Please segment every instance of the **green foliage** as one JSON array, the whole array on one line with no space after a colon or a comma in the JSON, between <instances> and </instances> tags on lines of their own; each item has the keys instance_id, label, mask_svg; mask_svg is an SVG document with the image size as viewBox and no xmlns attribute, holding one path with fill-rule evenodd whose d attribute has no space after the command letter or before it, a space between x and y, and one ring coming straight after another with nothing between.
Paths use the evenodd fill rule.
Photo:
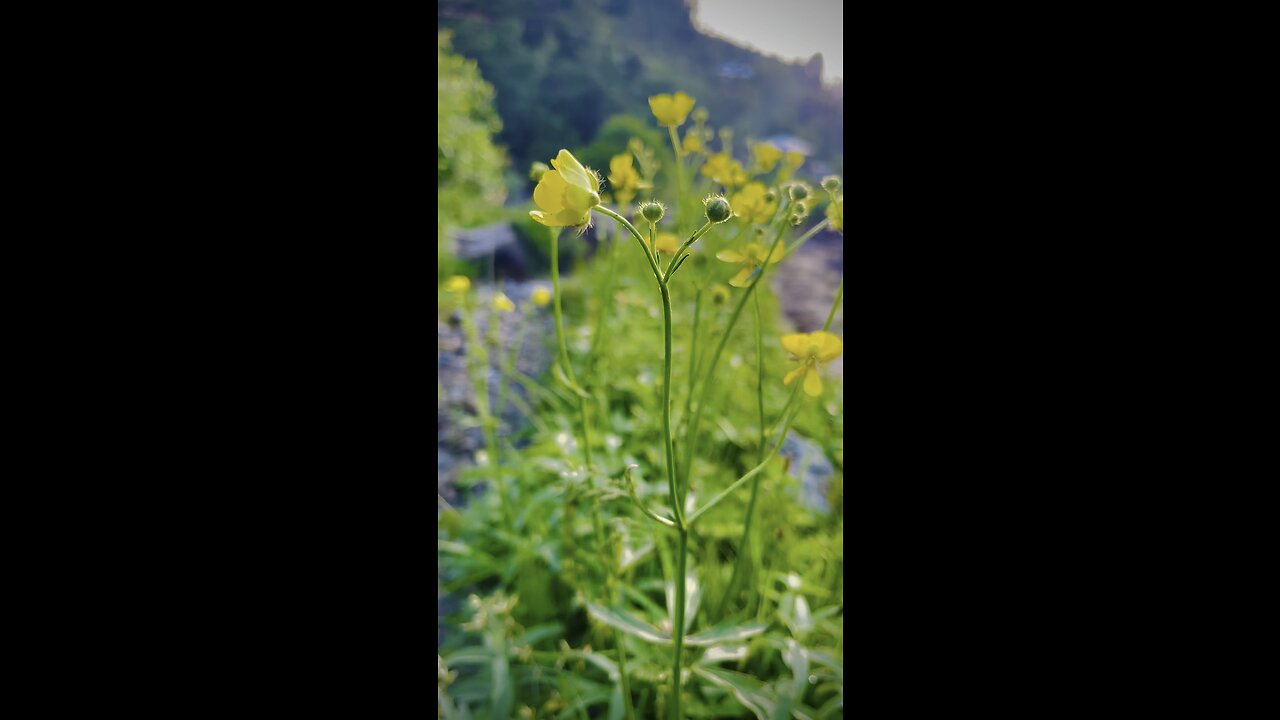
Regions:
<instances>
[{"instance_id":1,"label":"green foliage","mask_svg":"<svg viewBox=\"0 0 1280 720\"><path fill-rule=\"evenodd\" d=\"M506 193L501 173L506 162L505 152L493 143L493 135L503 127L493 107L494 90L481 76L475 62L451 52L450 32L438 32L438 257L441 262L441 278L457 269L448 267L450 258L446 236L450 229L478 224L499 217Z\"/></svg>"},{"instance_id":2,"label":"green foliage","mask_svg":"<svg viewBox=\"0 0 1280 720\"><path fill-rule=\"evenodd\" d=\"M606 121L590 144L575 155L588 167L600 169L603 174L608 174L609 162L613 156L625 151L630 139L637 138L648 148L662 148L668 141L665 133L660 131L654 124L651 116L642 118L632 114L623 114L613 115Z\"/></svg>"}]
</instances>

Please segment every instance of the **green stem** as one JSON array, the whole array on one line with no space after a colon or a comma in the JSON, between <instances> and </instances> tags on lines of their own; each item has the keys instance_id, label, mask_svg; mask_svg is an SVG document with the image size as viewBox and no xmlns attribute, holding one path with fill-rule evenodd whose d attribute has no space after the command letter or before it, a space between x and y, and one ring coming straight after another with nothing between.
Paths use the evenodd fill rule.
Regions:
<instances>
[{"instance_id":1,"label":"green stem","mask_svg":"<svg viewBox=\"0 0 1280 720\"><path fill-rule=\"evenodd\" d=\"M706 406L710 390L714 383L710 381L722 352L747 300L763 279L769 264L761 265L759 273L737 303L713 353L708 368L703 374L704 378L696 409L694 411L693 420L685 434L684 473L684 489L687 493L691 472L691 464L701 417ZM771 257L782 237L782 228L780 227L774 241L765 257Z\"/></svg>"},{"instance_id":2,"label":"green stem","mask_svg":"<svg viewBox=\"0 0 1280 720\"><path fill-rule=\"evenodd\" d=\"M662 406L664 454L672 511L678 527L683 527L683 510L681 501L682 497L677 491L674 467L674 454L671 434L670 411L671 400L672 348L671 308L669 289L665 284L659 284L663 306L664 332L664 372Z\"/></svg>"},{"instance_id":3,"label":"green stem","mask_svg":"<svg viewBox=\"0 0 1280 720\"><path fill-rule=\"evenodd\" d=\"M672 680L671 715L672 720L685 720L680 711L681 694L682 664L681 660L684 632L686 569L686 561L688 530L682 526L678 528L679 544L675 582L675 617L672 630L674 645Z\"/></svg>"},{"instance_id":4,"label":"green stem","mask_svg":"<svg viewBox=\"0 0 1280 720\"><path fill-rule=\"evenodd\" d=\"M751 493L738 550L729 582L716 612L716 617L721 617L734 589L739 573L748 553L750 535L759 489L759 475L753 479ZM757 464L763 463L766 444L766 436L763 394L764 366L763 343L763 328L758 294L753 297L756 325L757 379L757 398L759 427L760 431Z\"/></svg>"},{"instance_id":5,"label":"green stem","mask_svg":"<svg viewBox=\"0 0 1280 720\"><path fill-rule=\"evenodd\" d=\"M783 257L784 259L794 253L805 243L819 232L829 225L829 220L824 219L804 234L794 243L789 247Z\"/></svg>"},{"instance_id":6,"label":"green stem","mask_svg":"<svg viewBox=\"0 0 1280 720\"><path fill-rule=\"evenodd\" d=\"M506 490L504 478L498 467L497 442L488 401L488 356L479 338L472 314L473 308L468 294L464 300L462 318L469 344L467 357L478 413L493 474L500 512L505 527L512 526L506 502Z\"/></svg>"},{"instance_id":7,"label":"green stem","mask_svg":"<svg viewBox=\"0 0 1280 720\"><path fill-rule=\"evenodd\" d=\"M526 327L530 320L531 314L531 306L527 302L521 309L521 322L517 329L511 352L506 355L502 374L499 380L499 385L495 415L501 417L505 405L509 384L509 379L523 344Z\"/></svg>"},{"instance_id":8,"label":"green stem","mask_svg":"<svg viewBox=\"0 0 1280 720\"><path fill-rule=\"evenodd\" d=\"M683 155L675 126L667 126L674 153L677 178L678 195L677 210L679 210L677 219L678 223L683 223L686 217L683 209L686 193L683 159Z\"/></svg>"},{"instance_id":9,"label":"green stem","mask_svg":"<svg viewBox=\"0 0 1280 720\"><path fill-rule=\"evenodd\" d=\"M553 311L561 365L565 375L572 383L577 384L569 358L563 324L561 297L561 289L558 266L558 229L551 228L550 258L553 287ZM590 445L591 441L590 429L585 400L582 396L578 395L579 407L583 434L582 449L584 460L584 466L590 466L592 461Z\"/></svg>"},{"instance_id":10,"label":"green stem","mask_svg":"<svg viewBox=\"0 0 1280 720\"><path fill-rule=\"evenodd\" d=\"M623 225L630 233L640 246L643 251L657 282L662 283L662 276L654 255L649 246L636 228L624 217L602 205L594 207L595 210L612 218Z\"/></svg>"},{"instance_id":11,"label":"green stem","mask_svg":"<svg viewBox=\"0 0 1280 720\"><path fill-rule=\"evenodd\" d=\"M686 528L691 527L696 520L725 498L748 480L754 478L777 453L780 449L789 431L793 421L798 416L800 408L796 408L787 418L778 441L768 455L762 462L715 496L702 507L690 514L685 523Z\"/></svg>"},{"instance_id":12,"label":"green stem","mask_svg":"<svg viewBox=\"0 0 1280 720\"><path fill-rule=\"evenodd\" d=\"M823 327L823 331L829 331L829 330L841 301L843 293L843 278L842 278L831 309Z\"/></svg>"}]
</instances>

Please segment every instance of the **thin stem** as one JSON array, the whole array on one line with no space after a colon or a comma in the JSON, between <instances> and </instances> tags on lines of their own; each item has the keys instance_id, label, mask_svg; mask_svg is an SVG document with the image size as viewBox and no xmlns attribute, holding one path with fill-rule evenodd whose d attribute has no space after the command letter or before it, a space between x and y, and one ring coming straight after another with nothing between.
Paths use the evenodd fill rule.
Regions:
<instances>
[{"instance_id":1,"label":"thin stem","mask_svg":"<svg viewBox=\"0 0 1280 720\"><path fill-rule=\"evenodd\" d=\"M754 512L759 492L759 475L753 479L751 494L744 523L743 530L730 579L716 613L716 617L722 617L724 609L732 593L741 568L747 555ZM757 378L757 397L759 428L760 429L757 464L763 464L766 445L766 436L763 394L764 368L763 341L763 327L758 293L754 297L754 305L756 326Z\"/></svg>"},{"instance_id":2,"label":"thin stem","mask_svg":"<svg viewBox=\"0 0 1280 720\"><path fill-rule=\"evenodd\" d=\"M667 126L674 153L677 178L678 196L677 209L679 210L684 202L686 196L683 157L682 149L674 126ZM677 220L682 223L685 218L684 212L680 212Z\"/></svg>"},{"instance_id":3,"label":"thin stem","mask_svg":"<svg viewBox=\"0 0 1280 720\"><path fill-rule=\"evenodd\" d=\"M594 207L595 210L612 218L623 225L635 239L644 253L656 280L661 284L662 277L653 253L638 230L627 220L624 217L602 205Z\"/></svg>"},{"instance_id":4,"label":"thin stem","mask_svg":"<svg viewBox=\"0 0 1280 720\"><path fill-rule=\"evenodd\" d=\"M841 301L843 293L843 278L842 278L831 309L823 327L823 331L829 331L831 325Z\"/></svg>"},{"instance_id":5,"label":"thin stem","mask_svg":"<svg viewBox=\"0 0 1280 720\"><path fill-rule=\"evenodd\" d=\"M567 351L567 344L563 327L563 318L561 300L561 289L558 266L558 242L559 230L551 228L550 258L553 289L553 311L561 364L565 377L577 385ZM583 434L582 449L584 461L584 468L591 466L591 438L589 420L586 407L586 399L576 392L578 399Z\"/></svg>"},{"instance_id":6,"label":"thin stem","mask_svg":"<svg viewBox=\"0 0 1280 720\"><path fill-rule=\"evenodd\" d=\"M671 307L669 290L665 284L659 285L663 306L664 332L664 372L662 406L664 452L670 499L674 517L678 526L682 528L684 524L681 497L677 491L674 464L674 454L671 433L670 411L671 407L672 341Z\"/></svg>"},{"instance_id":7,"label":"thin stem","mask_svg":"<svg viewBox=\"0 0 1280 720\"><path fill-rule=\"evenodd\" d=\"M783 260L795 252L810 239L829 225L829 220L824 219L804 234L794 243L789 247L783 256Z\"/></svg>"},{"instance_id":8,"label":"thin stem","mask_svg":"<svg viewBox=\"0 0 1280 720\"><path fill-rule=\"evenodd\" d=\"M664 277L669 278L675 265L677 258L679 258L682 252L710 230L713 224L709 219L703 226L693 233L691 237L681 245L675 253L671 257Z\"/></svg>"},{"instance_id":9,"label":"thin stem","mask_svg":"<svg viewBox=\"0 0 1280 720\"><path fill-rule=\"evenodd\" d=\"M527 303L521 308L521 321L516 330L516 334L511 352L506 355L502 374L500 378L495 415L501 417L505 404L511 373L522 347L526 329L531 317L531 305Z\"/></svg>"},{"instance_id":10,"label":"thin stem","mask_svg":"<svg viewBox=\"0 0 1280 720\"><path fill-rule=\"evenodd\" d=\"M712 508L748 480L755 477L776 454L780 449L789 431L793 421L799 413L799 407L790 414L785 423L778 441L765 460L733 483L723 491L716 495L701 508L690 514L685 523L685 527L691 527L695 520Z\"/></svg>"},{"instance_id":11,"label":"thin stem","mask_svg":"<svg viewBox=\"0 0 1280 720\"><path fill-rule=\"evenodd\" d=\"M488 401L488 356L479 338L472 314L473 307L468 294L464 300L462 316L463 323L468 339L467 364L470 372L477 409L493 474L500 512L504 522L504 527L511 527L510 513L507 507L505 481L498 467L497 443Z\"/></svg>"},{"instance_id":12,"label":"thin stem","mask_svg":"<svg viewBox=\"0 0 1280 720\"><path fill-rule=\"evenodd\" d=\"M681 697L682 665L681 658L683 645L685 608L686 581L685 577L688 531L684 526L678 528L679 536L679 543L675 581L675 616L672 630L674 645L672 677L671 718L675 720L685 720L680 711Z\"/></svg>"}]
</instances>

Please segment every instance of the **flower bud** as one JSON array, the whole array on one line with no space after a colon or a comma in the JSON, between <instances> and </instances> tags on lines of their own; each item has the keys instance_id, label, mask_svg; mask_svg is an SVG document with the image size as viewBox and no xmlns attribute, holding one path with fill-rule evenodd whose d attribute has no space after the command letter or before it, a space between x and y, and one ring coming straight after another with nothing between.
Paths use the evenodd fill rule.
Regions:
<instances>
[{"instance_id":1,"label":"flower bud","mask_svg":"<svg viewBox=\"0 0 1280 720\"><path fill-rule=\"evenodd\" d=\"M828 192L833 193L839 190L841 186L841 182L838 176L831 175L823 178L821 182L822 188Z\"/></svg>"},{"instance_id":2,"label":"flower bud","mask_svg":"<svg viewBox=\"0 0 1280 720\"><path fill-rule=\"evenodd\" d=\"M711 298L714 305L722 305L731 297L728 289L722 285L713 286L711 293Z\"/></svg>"},{"instance_id":3,"label":"flower bud","mask_svg":"<svg viewBox=\"0 0 1280 720\"><path fill-rule=\"evenodd\" d=\"M802 201L798 201L793 207L795 214L799 216L805 216L808 212L808 208L806 204Z\"/></svg>"},{"instance_id":4,"label":"flower bud","mask_svg":"<svg viewBox=\"0 0 1280 720\"><path fill-rule=\"evenodd\" d=\"M699 108L694 111L693 116L695 122L701 125L707 121L709 117L708 111L704 108Z\"/></svg>"},{"instance_id":5,"label":"flower bud","mask_svg":"<svg viewBox=\"0 0 1280 720\"><path fill-rule=\"evenodd\" d=\"M795 183L789 187L789 193L792 200L797 201L803 200L809 196L809 189L804 183Z\"/></svg>"},{"instance_id":6,"label":"flower bud","mask_svg":"<svg viewBox=\"0 0 1280 720\"><path fill-rule=\"evenodd\" d=\"M764 200L766 204L771 204L777 200L778 196L777 192L771 188L765 192L764 196Z\"/></svg>"},{"instance_id":7,"label":"flower bud","mask_svg":"<svg viewBox=\"0 0 1280 720\"><path fill-rule=\"evenodd\" d=\"M732 215L732 209L729 202L723 196L717 195L713 195L704 200L706 218L714 223L721 223L727 221Z\"/></svg>"},{"instance_id":8,"label":"flower bud","mask_svg":"<svg viewBox=\"0 0 1280 720\"><path fill-rule=\"evenodd\" d=\"M529 176L532 181L536 183L541 181L543 175L550 169L547 164L540 162L534 162L531 166Z\"/></svg>"},{"instance_id":9,"label":"flower bud","mask_svg":"<svg viewBox=\"0 0 1280 720\"><path fill-rule=\"evenodd\" d=\"M641 204L639 210L642 217L651 224L655 224L663 218L665 214L665 208L660 202L652 201Z\"/></svg>"}]
</instances>

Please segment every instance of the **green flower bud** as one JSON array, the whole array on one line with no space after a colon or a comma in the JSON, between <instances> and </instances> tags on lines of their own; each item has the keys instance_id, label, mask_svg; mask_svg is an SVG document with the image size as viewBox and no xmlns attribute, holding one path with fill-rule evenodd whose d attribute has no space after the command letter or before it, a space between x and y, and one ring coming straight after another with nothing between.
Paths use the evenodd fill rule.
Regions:
<instances>
[{"instance_id":1,"label":"green flower bud","mask_svg":"<svg viewBox=\"0 0 1280 720\"><path fill-rule=\"evenodd\" d=\"M541 181L543 175L550 169L547 164L540 162L534 162L531 166L529 176L532 181L536 183Z\"/></svg>"},{"instance_id":2,"label":"green flower bud","mask_svg":"<svg viewBox=\"0 0 1280 720\"><path fill-rule=\"evenodd\" d=\"M721 223L729 220L732 215L732 209L729 202L723 196L717 195L713 195L704 200L706 218L714 223Z\"/></svg>"},{"instance_id":3,"label":"green flower bud","mask_svg":"<svg viewBox=\"0 0 1280 720\"><path fill-rule=\"evenodd\" d=\"M809 188L802 183L795 183L789 187L789 193L792 200L797 201L803 200L809 196Z\"/></svg>"},{"instance_id":4,"label":"green flower bud","mask_svg":"<svg viewBox=\"0 0 1280 720\"><path fill-rule=\"evenodd\" d=\"M839 177L833 175L822 178L821 187L828 192L833 193L839 190L841 186L841 182Z\"/></svg>"},{"instance_id":5,"label":"green flower bud","mask_svg":"<svg viewBox=\"0 0 1280 720\"><path fill-rule=\"evenodd\" d=\"M639 209L641 216L650 223L655 224L662 219L665 214L665 208L661 203L654 201L651 201L641 204Z\"/></svg>"},{"instance_id":6,"label":"green flower bud","mask_svg":"<svg viewBox=\"0 0 1280 720\"><path fill-rule=\"evenodd\" d=\"M693 113L693 117L696 123L701 124L705 123L709 117L709 112L704 108L697 108Z\"/></svg>"}]
</instances>

